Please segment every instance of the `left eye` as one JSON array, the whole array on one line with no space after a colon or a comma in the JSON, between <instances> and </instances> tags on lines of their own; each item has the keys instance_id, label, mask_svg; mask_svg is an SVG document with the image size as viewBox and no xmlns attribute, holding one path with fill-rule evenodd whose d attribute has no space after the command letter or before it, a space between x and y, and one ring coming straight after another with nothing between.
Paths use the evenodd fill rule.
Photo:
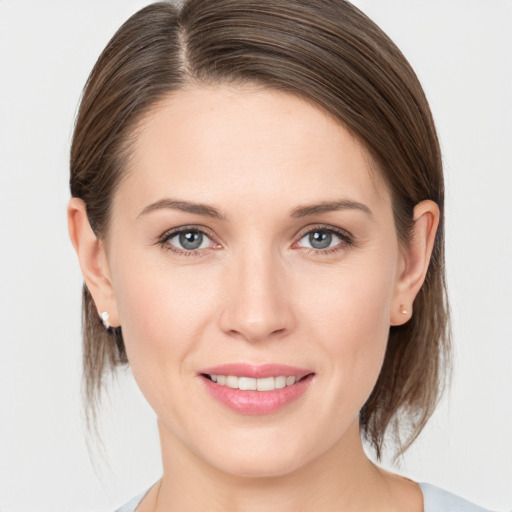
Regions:
<instances>
[{"instance_id":1,"label":"left eye","mask_svg":"<svg viewBox=\"0 0 512 512\"><path fill-rule=\"evenodd\" d=\"M174 246L180 248L178 249L193 250L208 248L210 240L205 234L200 231L194 230L185 230L187 231L176 232L171 236L167 238L167 242Z\"/></svg>"},{"instance_id":2,"label":"left eye","mask_svg":"<svg viewBox=\"0 0 512 512\"><path fill-rule=\"evenodd\" d=\"M334 232L329 230L323 229L318 229L309 232L304 236L300 239L300 244L305 247L319 250L333 247L340 244L342 241L341 237ZM330 245L334 242L334 246Z\"/></svg>"}]
</instances>

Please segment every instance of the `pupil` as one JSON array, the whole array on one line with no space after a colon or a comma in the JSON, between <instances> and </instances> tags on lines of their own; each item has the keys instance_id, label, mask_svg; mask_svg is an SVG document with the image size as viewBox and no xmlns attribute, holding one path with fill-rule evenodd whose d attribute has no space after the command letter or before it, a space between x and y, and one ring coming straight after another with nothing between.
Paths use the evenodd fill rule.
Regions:
<instances>
[{"instance_id":1,"label":"pupil","mask_svg":"<svg viewBox=\"0 0 512 512\"><path fill-rule=\"evenodd\" d=\"M198 232L194 232L190 231L192 232L181 233L179 237L180 244L186 249L191 249L191 250L199 248L202 242L202 234Z\"/></svg>"},{"instance_id":2,"label":"pupil","mask_svg":"<svg viewBox=\"0 0 512 512\"><path fill-rule=\"evenodd\" d=\"M321 249L329 247L331 243L332 239L332 234L324 231L324 232L318 231L310 234L309 239L311 246L316 249Z\"/></svg>"}]
</instances>

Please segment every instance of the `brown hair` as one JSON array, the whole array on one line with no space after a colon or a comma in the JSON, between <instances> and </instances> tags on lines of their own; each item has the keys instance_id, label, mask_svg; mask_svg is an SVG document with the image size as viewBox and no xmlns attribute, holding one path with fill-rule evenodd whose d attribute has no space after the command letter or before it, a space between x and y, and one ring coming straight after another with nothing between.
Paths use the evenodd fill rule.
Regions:
<instances>
[{"instance_id":1,"label":"brown hair","mask_svg":"<svg viewBox=\"0 0 512 512\"><path fill-rule=\"evenodd\" d=\"M431 199L441 208L441 222L426 279L415 301L413 318L403 326L391 327L384 364L375 388L360 413L361 430L380 456L385 432L391 430L400 442L400 432L407 434L398 451L403 452L419 434L436 406L448 367L450 348L448 309L445 287L443 217L444 191L440 149L429 107L418 79L402 53L376 24L345 0L185 0L180 7L164 2L150 5L136 13L119 29L100 56L86 84L77 118L71 152L71 194L84 200L91 226L99 238L105 237L108 231L111 201L129 157L129 141L137 122L166 95L189 84L253 84L297 95L325 109L362 141L375 160L391 191L396 228L400 242L407 244L410 233L413 207L422 200ZM83 326L85 394L89 413L96 410L104 376L121 364L128 363L120 328L105 331L90 295L84 284L83 295Z\"/></svg>"}]
</instances>

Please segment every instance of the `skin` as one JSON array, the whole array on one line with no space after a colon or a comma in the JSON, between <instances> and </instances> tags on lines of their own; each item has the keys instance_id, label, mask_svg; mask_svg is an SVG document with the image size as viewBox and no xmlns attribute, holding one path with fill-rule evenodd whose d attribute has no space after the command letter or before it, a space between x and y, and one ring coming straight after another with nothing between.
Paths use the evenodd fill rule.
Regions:
<instances>
[{"instance_id":1,"label":"skin","mask_svg":"<svg viewBox=\"0 0 512 512\"><path fill-rule=\"evenodd\" d=\"M394 225L390 193L366 150L348 131L319 108L295 96L256 88L218 86L186 88L167 97L140 122L129 168L113 199L111 224L106 240L97 240L88 224L82 200L72 198L68 210L70 233L87 284L99 312L109 311L111 326L121 325L132 372L143 394L157 414L164 469L163 478L147 495L137 510L299 511L303 510L422 511L420 488L413 482L379 469L365 457L359 433L358 412L372 391L383 362L390 325L400 325L411 317L413 301L425 278L440 214L432 201L419 203L414 210L414 235L408 248L400 247ZM269 415L253 416L236 413L211 398L197 373L201 368L231 362L287 364L309 369L316 374L308 390L296 401ZM163 207L140 213L165 197L210 205L222 212L223 219ZM200 248L186 254L177 236L161 241L167 231L184 226L206 231ZM293 218L289 213L299 206L342 200L365 205ZM334 234L328 248L313 248L309 234L332 229L350 233L350 243Z\"/></svg>"}]
</instances>

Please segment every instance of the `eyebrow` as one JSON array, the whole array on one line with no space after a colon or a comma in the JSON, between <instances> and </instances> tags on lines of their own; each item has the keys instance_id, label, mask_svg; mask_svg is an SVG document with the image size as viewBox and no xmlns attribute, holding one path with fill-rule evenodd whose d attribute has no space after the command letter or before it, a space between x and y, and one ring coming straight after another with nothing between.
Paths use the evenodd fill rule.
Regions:
<instances>
[{"instance_id":1,"label":"eyebrow","mask_svg":"<svg viewBox=\"0 0 512 512\"><path fill-rule=\"evenodd\" d=\"M157 201L145 207L137 218L139 218L153 211L164 209L173 209L208 217L219 220L225 220L226 216L216 208L210 205L175 199L167 198ZM373 218L372 211L365 205L356 201L346 200L340 200L336 201L329 201L296 207L290 211L291 218L300 218L310 216L321 213L344 210L358 210L363 212Z\"/></svg>"},{"instance_id":2,"label":"eyebrow","mask_svg":"<svg viewBox=\"0 0 512 512\"><path fill-rule=\"evenodd\" d=\"M220 220L224 220L225 216L218 210L212 206L204 204L196 203L182 200L178 200L169 198L165 198L155 202L145 207L137 218L139 218L153 211L163 209L175 209Z\"/></svg>"},{"instance_id":3,"label":"eyebrow","mask_svg":"<svg viewBox=\"0 0 512 512\"><path fill-rule=\"evenodd\" d=\"M369 217L373 218L373 215L370 209L365 205L356 201L346 200L339 200L337 201L330 201L309 205L297 207L290 211L290 216L294 218L300 218L326 212L345 210L353 210L353 209L361 211L368 215Z\"/></svg>"}]
</instances>

